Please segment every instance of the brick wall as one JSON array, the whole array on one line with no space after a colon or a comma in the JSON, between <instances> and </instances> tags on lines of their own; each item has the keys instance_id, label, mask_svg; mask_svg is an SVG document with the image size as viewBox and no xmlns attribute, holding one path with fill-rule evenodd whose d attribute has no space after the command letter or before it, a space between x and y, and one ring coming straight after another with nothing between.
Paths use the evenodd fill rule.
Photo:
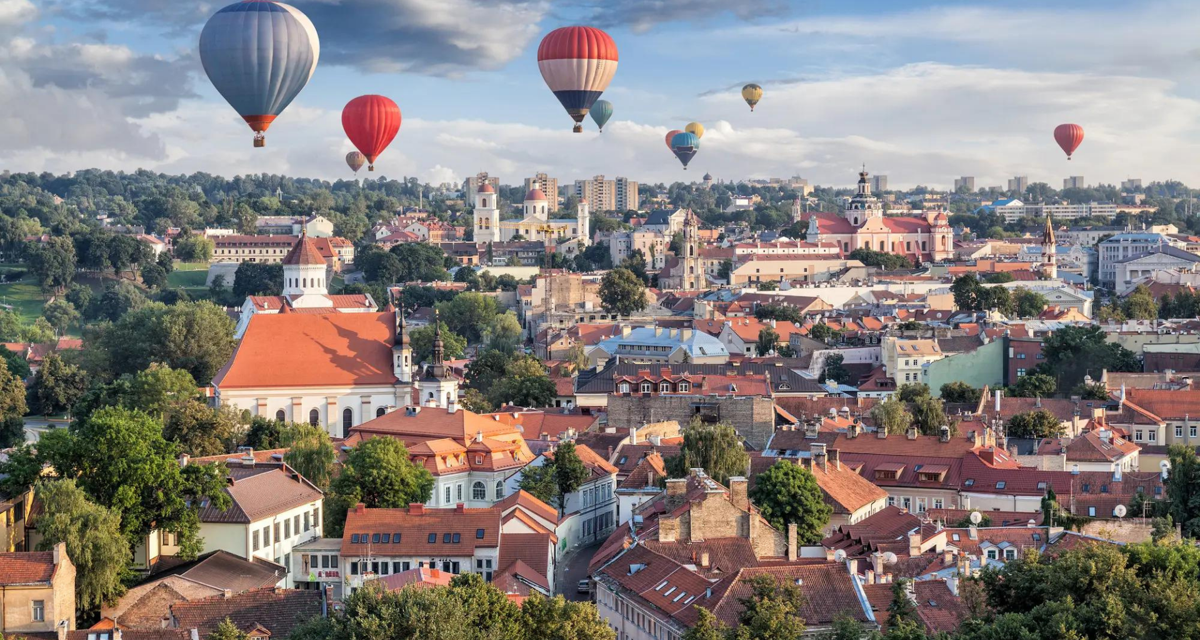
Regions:
<instances>
[{"instance_id":1,"label":"brick wall","mask_svg":"<svg viewBox=\"0 0 1200 640\"><path fill-rule=\"evenodd\" d=\"M745 440L758 450L764 449L774 432L775 416L773 399L761 397L748 397L744 398L701 396L614 396L609 397L608 408L609 425L618 428L634 428L649 423L674 420L685 426L698 414L710 419L729 422Z\"/></svg>"}]
</instances>

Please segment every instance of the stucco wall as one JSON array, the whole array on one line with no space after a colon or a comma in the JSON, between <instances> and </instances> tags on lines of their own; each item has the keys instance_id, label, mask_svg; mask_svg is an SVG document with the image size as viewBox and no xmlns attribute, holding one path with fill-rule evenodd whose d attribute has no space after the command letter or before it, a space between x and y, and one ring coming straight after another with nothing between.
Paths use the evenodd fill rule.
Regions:
<instances>
[{"instance_id":1,"label":"stucco wall","mask_svg":"<svg viewBox=\"0 0 1200 640\"><path fill-rule=\"evenodd\" d=\"M950 356L929 363L922 368L922 379L929 387L934 397L939 397L941 386L949 382L962 381L975 388L981 388L986 385L993 388L1003 385L1004 375L1004 345L1002 340L994 340L974 351Z\"/></svg>"}]
</instances>

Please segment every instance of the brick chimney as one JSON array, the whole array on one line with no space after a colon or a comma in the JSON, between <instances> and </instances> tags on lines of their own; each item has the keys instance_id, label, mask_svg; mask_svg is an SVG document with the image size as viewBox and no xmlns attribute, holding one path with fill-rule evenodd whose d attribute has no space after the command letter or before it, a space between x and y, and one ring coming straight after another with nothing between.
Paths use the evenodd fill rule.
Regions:
<instances>
[{"instance_id":1,"label":"brick chimney","mask_svg":"<svg viewBox=\"0 0 1200 640\"><path fill-rule=\"evenodd\" d=\"M787 560L790 562L795 562L798 557L798 529L796 523L789 523L787 526Z\"/></svg>"},{"instance_id":2,"label":"brick chimney","mask_svg":"<svg viewBox=\"0 0 1200 640\"><path fill-rule=\"evenodd\" d=\"M750 507L748 495L748 480L743 476L734 476L729 478L730 500L734 506L744 511L749 511Z\"/></svg>"},{"instance_id":3,"label":"brick chimney","mask_svg":"<svg viewBox=\"0 0 1200 640\"><path fill-rule=\"evenodd\" d=\"M681 504L687 491L687 480L682 478L666 479L666 494L667 496L666 505L667 511L672 510Z\"/></svg>"},{"instance_id":4,"label":"brick chimney","mask_svg":"<svg viewBox=\"0 0 1200 640\"><path fill-rule=\"evenodd\" d=\"M908 534L909 548L909 555L913 557L920 556L922 552L921 550L922 542L922 534L918 531Z\"/></svg>"},{"instance_id":5,"label":"brick chimney","mask_svg":"<svg viewBox=\"0 0 1200 640\"><path fill-rule=\"evenodd\" d=\"M424 503L410 503L408 509L409 515L424 515Z\"/></svg>"},{"instance_id":6,"label":"brick chimney","mask_svg":"<svg viewBox=\"0 0 1200 640\"><path fill-rule=\"evenodd\" d=\"M360 502L355 505L354 509L356 514L364 514L366 509L365 504Z\"/></svg>"},{"instance_id":7,"label":"brick chimney","mask_svg":"<svg viewBox=\"0 0 1200 640\"><path fill-rule=\"evenodd\" d=\"M461 514L465 513L465 507L464 503L457 503L455 509L455 513L457 514Z\"/></svg>"}]
</instances>

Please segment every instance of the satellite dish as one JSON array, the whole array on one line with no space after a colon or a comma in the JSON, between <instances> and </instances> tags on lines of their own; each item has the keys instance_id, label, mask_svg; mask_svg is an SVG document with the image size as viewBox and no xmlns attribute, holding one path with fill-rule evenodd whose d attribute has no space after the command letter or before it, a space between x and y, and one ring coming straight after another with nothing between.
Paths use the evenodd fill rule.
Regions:
<instances>
[{"instance_id":1,"label":"satellite dish","mask_svg":"<svg viewBox=\"0 0 1200 640\"><path fill-rule=\"evenodd\" d=\"M840 549L835 552L834 556L834 560L839 563L845 561L847 554L845 550Z\"/></svg>"},{"instance_id":2,"label":"satellite dish","mask_svg":"<svg viewBox=\"0 0 1200 640\"><path fill-rule=\"evenodd\" d=\"M1118 518L1124 518L1127 512L1127 509L1125 505L1117 505L1114 510L1114 515Z\"/></svg>"},{"instance_id":3,"label":"satellite dish","mask_svg":"<svg viewBox=\"0 0 1200 640\"><path fill-rule=\"evenodd\" d=\"M969 517L969 520L972 524L977 525L982 521L982 514L977 511L972 511Z\"/></svg>"},{"instance_id":4,"label":"satellite dish","mask_svg":"<svg viewBox=\"0 0 1200 640\"><path fill-rule=\"evenodd\" d=\"M888 551L883 555L883 559L885 564L895 564L897 561L897 557L895 553Z\"/></svg>"}]
</instances>

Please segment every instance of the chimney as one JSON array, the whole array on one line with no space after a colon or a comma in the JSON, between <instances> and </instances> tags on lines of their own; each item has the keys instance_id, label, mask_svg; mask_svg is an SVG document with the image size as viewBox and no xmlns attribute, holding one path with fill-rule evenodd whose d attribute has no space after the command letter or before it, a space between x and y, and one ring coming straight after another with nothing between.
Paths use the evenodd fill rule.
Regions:
<instances>
[{"instance_id":1,"label":"chimney","mask_svg":"<svg viewBox=\"0 0 1200 640\"><path fill-rule=\"evenodd\" d=\"M1001 390L997 388L994 392L994 399L995 397L994 406L994 411L999 414L1001 410Z\"/></svg>"},{"instance_id":2,"label":"chimney","mask_svg":"<svg viewBox=\"0 0 1200 640\"><path fill-rule=\"evenodd\" d=\"M748 480L743 476L734 476L729 478L730 500L734 506L744 511L749 511L750 507L748 495Z\"/></svg>"},{"instance_id":3,"label":"chimney","mask_svg":"<svg viewBox=\"0 0 1200 640\"><path fill-rule=\"evenodd\" d=\"M875 584L875 571L872 569L867 569L865 572L865 582L870 585Z\"/></svg>"},{"instance_id":4,"label":"chimney","mask_svg":"<svg viewBox=\"0 0 1200 640\"><path fill-rule=\"evenodd\" d=\"M686 342L690 340L692 336L693 330L690 328L683 328L680 332L680 341Z\"/></svg>"},{"instance_id":5,"label":"chimney","mask_svg":"<svg viewBox=\"0 0 1200 640\"><path fill-rule=\"evenodd\" d=\"M913 532L908 535L909 545L909 556L916 557L921 555L922 536L919 530Z\"/></svg>"},{"instance_id":6,"label":"chimney","mask_svg":"<svg viewBox=\"0 0 1200 640\"><path fill-rule=\"evenodd\" d=\"M356 514L365 514L366 507L364 503L360 502L355 505L354 509Z\"/></svg>"},{"instance_id":7,"label":"chimney","mask_svg":"<svg viewBox=\"0 0 1200 640\"><path fill-rule=\"evenodd\" d=\"M839 449L829 449L827 452L829 462L833 464L836 470L841 471L840 457L840 453Z\"/></svg>"},{"instance_id":8,"label":"chimney","mask_svg":"<svg viewBox=\"0 0 1200 640\"><path fill-rule=\"evenodd\" d=\"M408 515L424 515L424 503L410 503L408 509Z\"/></svg>"},{"instance_id":9,"label":"chimney","mask_svg":"<svg viewBox=\"0 0 1200 640\"><path fill-rule=\"evenodd\" d=\"M632 329L627 325L621 325L621 334L622 338L628 338Z\"/></svg>"},{"instance_id":10,"label":"chimney","mask_svg":"<svg viewBox=\"0 0 1200 640\"><path fill-rule=\"evenodd\" d=\"M638 444L638 427L630 427L629 434L630 444L634 445Z\"/></svg>"},{"instance_id":11,"label":"chimney","mask_svg":"<svg viewBox=\"0 0 1200 640\"><path fill-rule=\"evenodd\" d=\"M184 453L179 456L178 462L180 467L185 467L188 465L190 457L188 454Z\"/></svg>"},{"instance_id":12,"label":"chimney","mask_svg":"<svg viewBox=\"0 0 1200 640\"><path fill-rule=\"evenodd\" d=\"M940 442L945 443L950 442L950 430L949 426L944 425L940 427Z\"/></svg>"},{"instance_id":13,"label":"chimney","mask_svg":"<svg viewBox=\"0 0 1200 640\"><path fill-rule=\"evenodd\" d=\"M683 496L686 492L687 484L686 486L687 480L682 478L666 479L666 492L668 497L678 497Z\"/></svg>"},{"instance_id":14,"label":"chimney","mask_svg":"<svg viewBox=\"0 0 1200 640\"><path fill-rule=\"evenodd\" d=\"M877 438L884 439L888 436L886 428L882 428L877 425L876 430Z\"/></svg>"},{"instance_id":15,"label":"chimney","mask_svg":"<svg viewBox=\"0 0 1200 640\"><path fill-rule=\"evenodd\" d=\"M700 567L705 569L709 568L710 564L710 555L708 551L703 551L700 556Z\"/></svg>"},{"instance_id":16,"label":"chimney","mask_svg":"<svg viewBox=\"0 0 1200 640\"><path fill-rule=\"evenodd\" d=\"M828 472L827 461L827 451L826 444L822 443L813 443L810 447L810 452L814 470L818 465L824 471Z\"/></svg>"},{"instance_id":17,"label":"chimney","mask_svg":"<svg viewBox=\"0 0 1200 640\"><path fill-rule=\"evenodd\" d=\"M455 509L455 513L458 514L464 514L465 512L465 504L463 503L457 503Z\"/></svg>"},{"instance_id":18,"label":"chimney","mask_svg":"<svg viewBox=\"0 0 1200 640\"><path fill-rule=\"evenodd\" d=\"M798 557L798 549L797 545L798 539L798 531L797 524L793 522L787 524L787 560L790 562L795 562Z\"/></svg>"},{"instance_id":19,"label":"chimney","mask_svg":"<svg viewBox=\"0 0 1200 640\"><path fill-rule=\"evenodd\" d=\"M818 439L820 423L818 419L805 424L805 439Z\"/></svg>"},{"instance_id":20,"label":"chimney","mask_svg":"<svg viewBox=\"0 0 1200 640\"><path fill-rule=\"evenodd\" d=\"M916 426L910 426L906 432L906 436L908 440L916 440L919 432Z\"/></svg>"},{"instance_id":21,"label":"chimney","mask_svg":"<svg viewBox=\"0 0 1200 640\"><path fill-rule=\"evenodd\" d=\"M857 420L850 424L847 428L847 438L855 438L859 435L859 431L860 427Z\"/></svg>"},{"instance_id":22,"label":"chimney","mask_svg":"<svg viewBox=\"0 0 1200 640\"><path fill-rule=\"evenodd\" d=\"M947 567L952 565L954 561L954 555L952 550L948 547L943 550L943 566Z\"/></svg>"},{"instance_id":23,"label":"chimney","mask_svg":"<svg viewBox=\"0 0 1200 640\"><path fill-rule=\"evenodd\" d=\"M447 412L450 414L455 414L458 409L457 399L452 395L447 404Z\"/></svg>"}]
</instances>

